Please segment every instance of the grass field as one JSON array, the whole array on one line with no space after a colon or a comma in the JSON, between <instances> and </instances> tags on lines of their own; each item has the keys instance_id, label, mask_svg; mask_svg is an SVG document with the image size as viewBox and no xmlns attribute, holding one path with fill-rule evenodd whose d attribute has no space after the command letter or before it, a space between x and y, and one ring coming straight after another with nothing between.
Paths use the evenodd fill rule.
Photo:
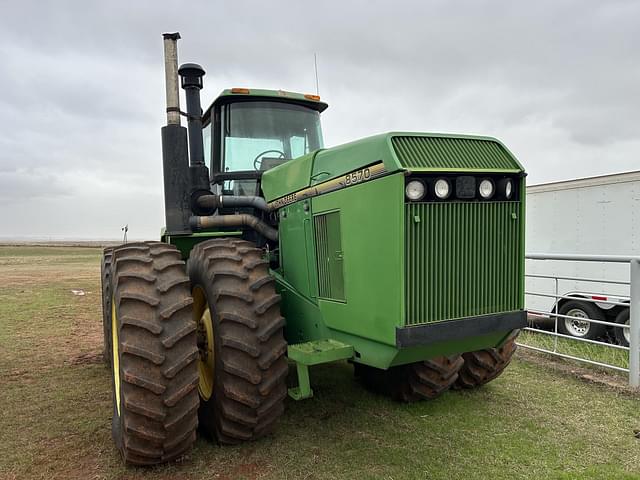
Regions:
<instances>
[{"instance_id":1,"label":"grass field","mask_svg":"<svg viewBox=\"0 0 640 480\"><path fill-rule=\"evenodd\" d=\"M287 410L274 435L254 443L222 448L199 438L195 449L181 463L150 469L124 468L110 438L111 397L109 372L101 362L102 336L100 314L99 272L100 250L86 248L0 247L0 479L46 478L217 479L247 478L290 479L352 478L507 479L640 478L640 441L634 437L634 429L640 428L638 397L584 381L517 357L504 375L485 387L472 392L451 391L434 401L404 406L366 391L353 379L352 368L344 362L312 369L312 381L316 396L308 401L287 403ZM83 289L85 296L73 295L71 289Z\"/></svg>"},{"instance_id":2,"label":"grass field","mask_svg":"<svg viewBox=\"0 0 640 480\"><path fill-rule=\"evenodd\" d=\"M629 351L618 348L592 344L571 339L561 338L557 338L547 334L529 331L521 332L518 342L523 344L541 348L551 351L556 351L560 353L603 363L623 368L628 368L629 363L628 359ZM599 367L591 367L601 370Z\"/></svg>"}]
</instances>

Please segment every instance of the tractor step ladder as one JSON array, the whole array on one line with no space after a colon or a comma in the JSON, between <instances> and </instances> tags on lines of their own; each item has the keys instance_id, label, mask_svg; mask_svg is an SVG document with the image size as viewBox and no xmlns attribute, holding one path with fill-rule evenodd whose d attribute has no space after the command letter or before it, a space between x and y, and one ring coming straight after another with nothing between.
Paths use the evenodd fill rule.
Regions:
<instances>
[{"instance_id":1,"label":"tractor step ladder","mask_svg":"<svg viewBox=\"0 0 640 480\"><path fill-rule=\"evenodd\" d=\"M295 400L301 400L313 397L313 392L310 385L309 372L308 367L314 365L352 358L354 351L353 346L331 339L320 340L297 344L288 345L288 358L296 362L298 381L298 387L288 389L289 396Z\"/></svg>"}]
</instances>

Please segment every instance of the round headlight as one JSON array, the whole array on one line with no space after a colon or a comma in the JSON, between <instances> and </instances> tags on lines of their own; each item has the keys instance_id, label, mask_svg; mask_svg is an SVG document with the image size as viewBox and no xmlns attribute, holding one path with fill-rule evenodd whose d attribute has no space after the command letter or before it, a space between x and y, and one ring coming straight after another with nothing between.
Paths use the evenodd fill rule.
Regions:
<instances>
[{"instance_id":1,"label":"round headlight","mask_svg":"<svg viewBox=\"0 0 640 480\"><path fill-rule=\"evenodd\" d=\"M488 199L492 197L494 193L494 185L492 181L488 179L483 179L480 183L478 191L479 191L480 196L484 199Z\"/></svg>"},{"instance_id":2,"label":"round headlight","mask_svg":"<svg viewBox=\"0 0 640 480\"><path fill-rule=\"evenodd\" d=\"M513 191L513 187L511 179L507 179L504 185L504 194L506 199L510 199L512 195Z\"/></svg>"},{"instance_id":3,"label":"round headlight","mask_svg":"<svg viewBox=\"0 0 640 480\"><path fill-rule=\"evenodd\" d=\"M416 201L421 199L425 196L426 188L424 183L418 180L413 180L408 182L405 189L405 193L407 198L412 201Z\"/></svg>"},{"instance_id":4,"label":"round headlight","mask_svg":"<svg viewBox=\"0 0 640 480\"><path fill-rule=\"evenodd\" d=\"M440 199L445 199L449 197L451 191L450 184L446 179L438 179L435 183L434 188L434 192L436 196Z\"/></svg>"}]
</instances>

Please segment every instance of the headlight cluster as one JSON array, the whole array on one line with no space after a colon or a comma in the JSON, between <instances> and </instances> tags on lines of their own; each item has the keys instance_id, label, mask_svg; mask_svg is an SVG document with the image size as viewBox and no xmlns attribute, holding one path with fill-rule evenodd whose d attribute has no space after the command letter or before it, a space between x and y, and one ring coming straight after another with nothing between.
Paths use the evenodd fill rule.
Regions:
<instances>
[{"instance_id":1,"label":"headlight cluster","mask_svg":"<svg viewBox=\"0 0 640 480\"><path fill-rule=\"evenodd\" d=\"M434 188L434 192L437 197L442 200L446 199L450 196L451 190L450 182L445 179L438 179L435 183Z\"/></svg>"},{"instance_id":2,"label":"headlight cluster","mask_svg":"<svg viewBox=\"0 0 640 480\"><path fill-rule=\"evenodd\" d=\"M410 201L441 201L449 199L468 200L514 200L515 180L511 178L497 178L477 176L461 175L456 177L437 177L411 178L406 182L405 192L406 198Z\"/></svg>"},{"instance_id":3,"label":"headlight cluster","mask_svg":"<svg viewBox=\"0 0 640 480\"><path fill-rule=\"evenodd\" d=\"M481 197L486 200L491 198L494 194L495 187L493 182L489 179L483 179L480 183L478 190Z\"/></svg>"},{"instance_id":4,"label":"headlight cluster","mask_svg":"<svg viewBox=\"0 0 640 480\"><path fill-rule=\"evenodd\" d=\"M416 201L420 200L425 197L426 191L426 185L422 181L418 180L413 180L408 182L405 188L405 193L407 198L412 201Z\"/></svg>"}]
</instances>

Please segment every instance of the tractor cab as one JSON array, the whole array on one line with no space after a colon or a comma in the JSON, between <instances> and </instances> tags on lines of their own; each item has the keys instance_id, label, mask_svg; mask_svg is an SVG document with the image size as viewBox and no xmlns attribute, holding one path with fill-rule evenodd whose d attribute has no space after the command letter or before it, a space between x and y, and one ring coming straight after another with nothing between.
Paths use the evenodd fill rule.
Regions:
<instances>
[{"instance_id":1,"label":"tractor cab","mask_svg":"<svg viewBox=\"0 0 640 480\"><path fill-rule=\"evenodd\" d=\"M263 172L288 161L324 147L319 114L329 106L314 95L306 95L282 91L236 88L223 91L203 115L203 136L205 163L209 165L214 193L232 195L259 195L259 180Z\"/></svg>"}]
</instances>

